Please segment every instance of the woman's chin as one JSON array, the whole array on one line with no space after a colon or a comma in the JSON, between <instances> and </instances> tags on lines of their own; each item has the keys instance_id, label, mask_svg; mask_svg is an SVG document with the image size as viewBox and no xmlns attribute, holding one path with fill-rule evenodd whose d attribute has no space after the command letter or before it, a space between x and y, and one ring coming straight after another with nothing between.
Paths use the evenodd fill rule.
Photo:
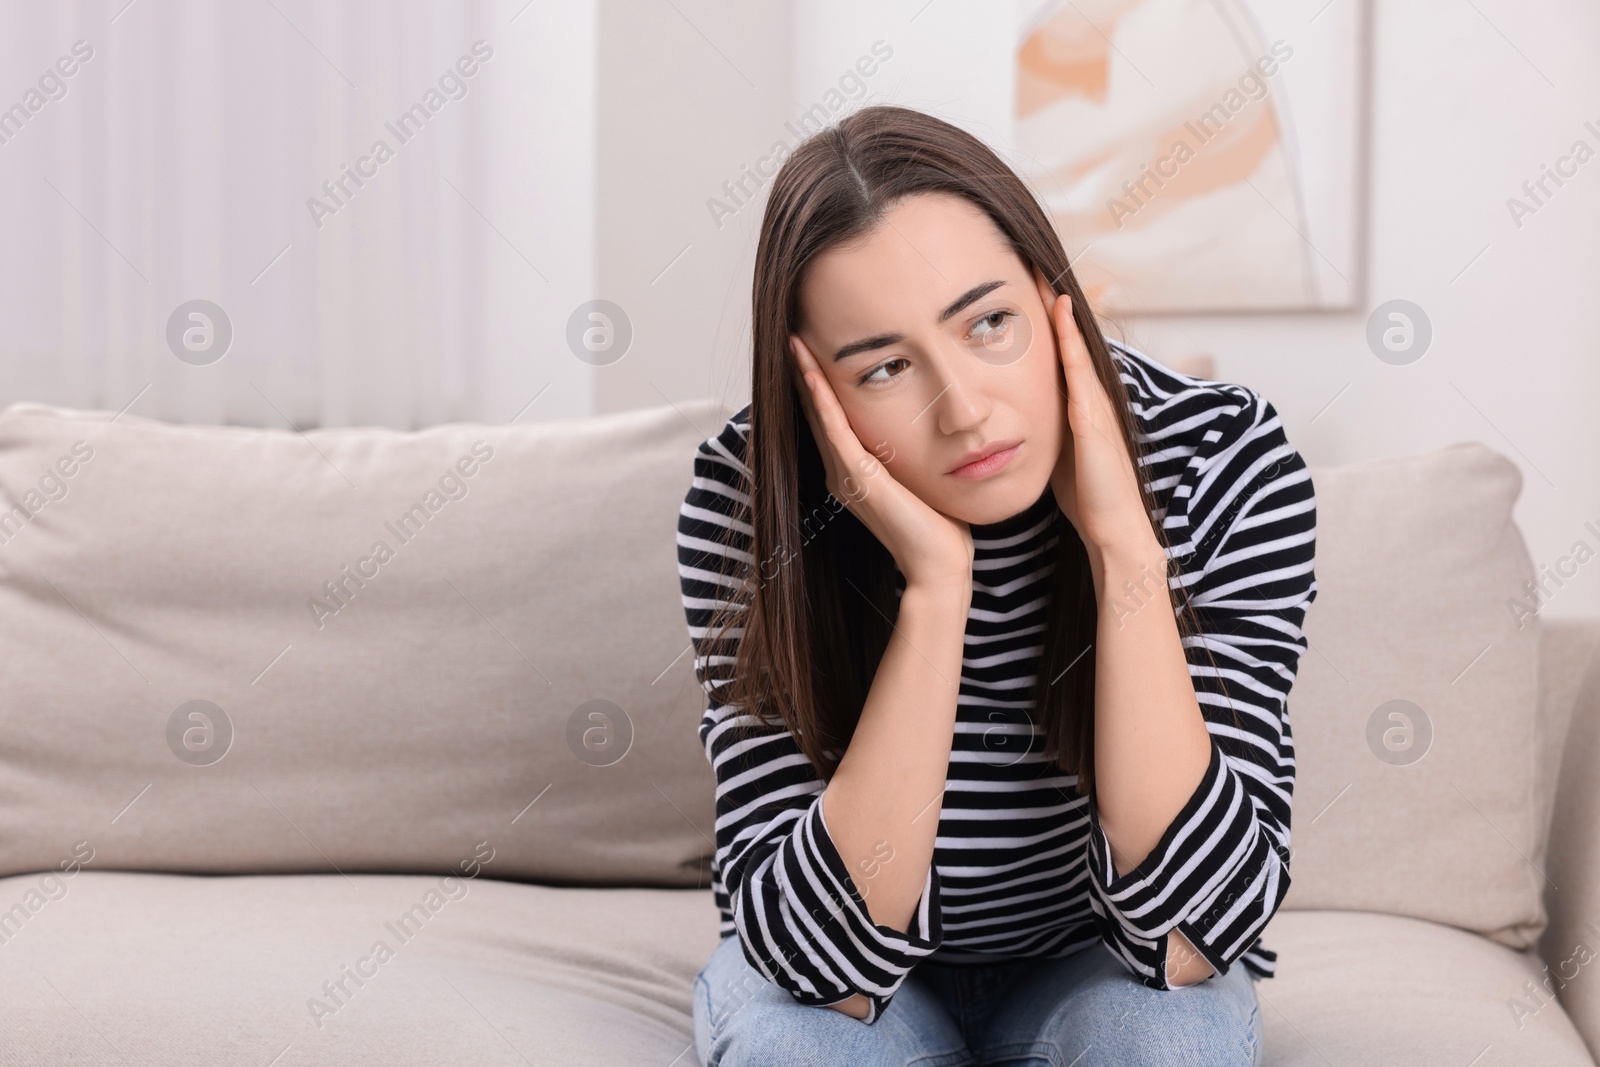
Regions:
<instances>
[{"instance_id":1,"label":"woman's chin","mask_svg":"<svg viewBox=\"0 0 1600 1067\"><path fill-rule=\"evenodd\" d=\"M1038 502L1048 485L1048 477L1034 478L1019 472L1004 471L993 477L976 482L956 483L947 478L943 494L943 507L935 503L936 510L974 526L993 525L1020 514Z\"/></svg>"}]
</instances>

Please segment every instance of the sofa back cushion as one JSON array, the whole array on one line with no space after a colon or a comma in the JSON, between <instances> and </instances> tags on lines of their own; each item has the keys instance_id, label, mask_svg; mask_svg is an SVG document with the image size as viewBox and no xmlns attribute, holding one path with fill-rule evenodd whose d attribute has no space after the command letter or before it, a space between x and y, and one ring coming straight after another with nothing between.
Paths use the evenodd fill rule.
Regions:
<instances>
[{"instance_id":1,"label":"sofa back cushion","mask_svg":"<svg viewBox=\"0 0 1600 1067\"><path fill-rule=\"evenodd\" d=\"M1308 643L1289 702L1297 759L1290 886L1284 909L1356 909L1412 916L1472 930L1519 950L1535 943L1547 923L1542 894L1550 802L1560 753L1544 741L1554 726L1540 717L1537 685L1539 622L1523 585L1535 572L1511 513L1523 481L1516 465L1480 444L1455 444L1419 456L1311 470L1318 506L1316 570L1319 595L1304 624Z\"/></svg>"},{"instance_id":2,"label":"sofa back cushion","mask_svg":"<svg viewBox=\"0 0 1600 1067\"><path fill-rule=\"evenodd\" d=\"M734 407L708 400L571 422L505 426L446 424L411 434L378 428L288 431L172 425L135 416L15 403L0 415L0 633L10 666L0 704L0 875L53 868L92 851L92 867L199 872L453 871L492 844L494 875L560 884L709 886L714 784L695 732L705 696L695 680L676 578L675 523L698 443L719 431ZM1535 942L1546 921L1540 892L1556 746L1536 709L1537 618L1511 612L1533 570L1510 514L1522 481L1510 461L1480 445L1457 445L1413 458L1311 469L1318 502L1317 600L1305 622L1309 645L1289 700L1298 763L1288 908L1372 909L1458 925L1520 949Z\"/></svg>"},{"instance_id":3,"label":"sofa back cushion","mask_svg":"<svg viewBox=\"0 0 1600 1067\"><path fill-rule=\"evenodd\" d=\"M190 872L456 871L492 846L494 876L560 883L708 886L713 782L695 733L704 695L694 678L676 577L675 530L697 443L719 430L730 409L704 401L565 423L514 425L447 424L412 433L373 428L305 431L172 425L136 416L15 403L0 414L0 642L7 664L0 704L0 876L87 860L91 867Z\"/></svg>"}]
</instances>

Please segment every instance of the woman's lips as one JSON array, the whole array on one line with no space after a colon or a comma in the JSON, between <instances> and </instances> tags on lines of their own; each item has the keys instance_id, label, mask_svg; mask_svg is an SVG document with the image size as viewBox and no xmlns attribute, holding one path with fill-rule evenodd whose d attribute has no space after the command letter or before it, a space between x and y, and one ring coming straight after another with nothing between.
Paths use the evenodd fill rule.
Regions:
<instances>
[{"instance_id":1,"label":"woman's lips","mask_svg":"<svg viewBox=\"0 0 1600 1067\"><path fill-rule=\"evenodd\" d=\"M951 471L949 476L967 480L983 479L997 473L1008 465L1020 449L1020 444L994 453L989 456Z\"/></svg>"}]
</instances>

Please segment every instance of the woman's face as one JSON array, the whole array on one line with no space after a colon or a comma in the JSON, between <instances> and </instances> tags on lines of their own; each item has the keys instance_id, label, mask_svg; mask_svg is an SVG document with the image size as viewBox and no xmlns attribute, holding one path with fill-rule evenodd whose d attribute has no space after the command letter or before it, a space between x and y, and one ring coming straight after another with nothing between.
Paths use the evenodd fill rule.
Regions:
<instances>
[{"instance_id":1,"label":"woman's face","mask_svg":"<svg viewBox=\"0 0 1600 1067\"><path fill-rule=\"evenodd\" d=\"M860 241L831 249L811 261L801 282L799 335L814 355L863 446L884 461L891 475L936 511L973 524L988 524L1016 515L1039 499L1057 462L1067 425L1063 377L1045 301L1052 292L1044 278L1019 258L986 213L954 194L932 193L906 197L891 209L882 224ZM966 459L1000 448L1011 449L983 466L961 469Z\"/></svg>"}]
</instances>

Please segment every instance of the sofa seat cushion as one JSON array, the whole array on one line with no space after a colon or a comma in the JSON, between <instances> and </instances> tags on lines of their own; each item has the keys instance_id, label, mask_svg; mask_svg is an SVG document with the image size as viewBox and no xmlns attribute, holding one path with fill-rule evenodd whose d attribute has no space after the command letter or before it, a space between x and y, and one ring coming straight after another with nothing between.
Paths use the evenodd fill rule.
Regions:
<instances>
[{"instance_id":1,"label":"sofa seat cushion","mask_svg":"<svg viewBox=\"0 0 1600 1067\"><path fill-rule=\"evenodd\" d=\"M144 1063L292 1067L315 1064L434 1065L439 1063L693 1066L691 995L693 978L717 944L717 914L710 892L693 890L557 888L479 878L383 875L200 876L81 870L70 878L32 874L0 879L0 952L0 1059L17 1063ZM331 997L323 985L342 980L347 992ZM366 973L359 986L347 973Z\"/></svg>"},{"instance_id":2,"label":"sofa seat cushion","mask_svg":"<svg viewBox=\"0 0 1600 1067\"><path fill-rule=\"evenodd\" d=\"M1271 942L1278 955L1277 977L1256 986L1266 1027L1266 1067L1355 1067L1402 1064L1412 1067L1491 1067L1537 1063L1546 1067L1593 1067L1595 1062L1563 1008L1541 991L1536 1001L1523 984L1543 981L1543 965L1534 954L1516 951L1476 934L1423 920L1371 912L1315 910L1279 912L1270 925ZM1513 1012L1516 1002L1525 1005L1524 1013Z\"/></svg>"},{"instance_id":3,"label":"sofa seat cushion","mask_svg":"<svg viewBox=\"0 0 1600 1067\"><path fill-rule=\"evenodd\" d=\"M560 1063L577 1067L644 1063L692 1067L692 980L717 944L717 915L709 892L691 890L560 888L487 879L388 875L200 876L81 870L72 877L29 874L0 880L0 1045L20 1063L159 1062L166 1064L313 1064ZM1267 1067L1539 1064L1551 1067L1595 1067L1580 1037L1558 1003L1534 1001L1523 984L1543 977L1536 958L1452 927L1379 913L1295 910L1275 916L1271 929L1279 959L1278 978L1257 984L1267 1033Z\"/></svg>"}]
</instances>

